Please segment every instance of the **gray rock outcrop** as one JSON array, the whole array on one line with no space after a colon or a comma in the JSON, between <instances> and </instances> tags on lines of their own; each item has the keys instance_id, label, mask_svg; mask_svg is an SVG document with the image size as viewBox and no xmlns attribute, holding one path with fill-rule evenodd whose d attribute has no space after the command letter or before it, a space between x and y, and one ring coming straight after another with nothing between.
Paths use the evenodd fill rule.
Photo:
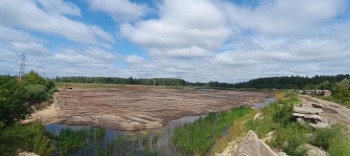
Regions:
<instances>
[{"instance_id":1,"label":"gray rock outcrop","mask_svg":"<svg viewBox=\"0 0 350 156\"><path fill-rule=\"evenodd\" d=\"M236 150L233 155L236 156L279 156L273 152L270 147L263 142L264 141L259 140L257 135L252 131L250 130L239 144L236 149Z\"/></svg>"},{"instance_id":2,"label":"gray rock outcrop","mask_svg":"<svg viewBox=\"0 0 350 156\"><path fill-rule=\"evenodd\" d=\"M315 114L319 114L323 112L323 110L318 108L301 107L300 107L294 107L294 109L293 109L295 113L306 114L311 114L311 115Z\"/></svg>"}]
</instances>

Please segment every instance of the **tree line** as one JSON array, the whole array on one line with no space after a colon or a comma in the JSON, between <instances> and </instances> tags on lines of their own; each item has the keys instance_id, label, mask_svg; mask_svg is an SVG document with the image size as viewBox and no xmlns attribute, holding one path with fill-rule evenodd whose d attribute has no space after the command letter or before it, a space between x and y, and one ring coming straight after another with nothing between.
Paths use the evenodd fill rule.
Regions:
<instances>
[{"instance_id":1,"label":"tree line","mask_svg":"<svg viewBox=\"0 0 350 156\"><path fill-rule=\"evenodd\" d=\"M272 77L259 78L250 80L245 82L233 83L220 82L216 81L211 81L206 83L200 82L189 82L182 79L168 78L152 78L148 79L144 78L135 78L131 77L127 78L111 77L87 77L83 76L61 77L56 77L53 81L60 82L90 83L116 84L141 85L169 86L192 86L212 88L234 88L241 89L239 88L266 89L317 89L318 85L324 82L329 82L329 84L334 84L343 80L344 79L350 79L349 73L344 75L327 76L321 75L322 76L317 75L313 77L292 76ZM324 84L327 89L331 89L331 86Z\"/></svg>"},{"instance_id":2,"label":"tree line","mask_svg":"<svg viewBox=\"0 0 350 156\"><path fill-rule=\"evenodd\" d=\"M331 90L332 86L332 85L345 79L350 79L350 75L348 74L340 74L333 76L317 75L313 77L292 76L272 77L259 78L250 80L249 81L237 83L232 86L235 88L245 88L266 89L327 89ZM322 87L318 88L320 84L322 84L323 83Z\"/></svg>"}]
</instances>

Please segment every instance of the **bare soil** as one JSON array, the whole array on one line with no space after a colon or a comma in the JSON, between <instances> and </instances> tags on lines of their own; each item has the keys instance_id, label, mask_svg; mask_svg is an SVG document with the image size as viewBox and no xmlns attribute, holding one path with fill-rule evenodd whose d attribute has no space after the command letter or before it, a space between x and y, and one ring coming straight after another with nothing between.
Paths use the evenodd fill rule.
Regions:
<instances>
[{"instance_id":1,"label":"bare soil","mask_svg":"<svg viewBox=\"0 0 350 156\"><path fill-rule=\"evenodd\" d=\"M126 130L137 130L161 127L169 121L175 119L187 116L207 114L210 112L220 112L229 110L242 105L251 106L255 103L262 102L271 95L263 93L249 92L225 91L197 89L170 89L154 87L143 87L127 86L120 88L104 88L61 90L54 96L55 100L54 104L46 109L36 112L25 122L29 122L35 120L40 120L46 123L60 123L74 125L90 125L109 129Z\"/></svg>"}]
</instances>

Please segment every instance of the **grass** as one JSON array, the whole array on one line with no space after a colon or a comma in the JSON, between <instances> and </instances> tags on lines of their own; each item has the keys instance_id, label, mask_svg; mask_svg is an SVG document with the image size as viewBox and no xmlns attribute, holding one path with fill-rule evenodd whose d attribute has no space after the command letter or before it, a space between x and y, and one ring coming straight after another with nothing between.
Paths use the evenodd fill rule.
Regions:
<instances>
[{"instance_id":1,"label":"grass","mask_svg":"<svg viewBox=\"0 0 350 156\"><path fill-rule=\"evenodd\" d=\"M216 152L222 152L225 147L224 144L234 140L239 141L248 130L253 130L258 135L260 139L265 138L269 132L273 132L273 136L267 143L271 148L282 150L290 156L302 156L307 155L307 149L303 146L307 143L309 143L322 148L328 152L332 156L339 156L350 155L350 140L344 135L342 126L332 126L331 128L322 130L315 130L306 126L301 125L295 122L295 120L291 115L293 106L300 106L300 101L296 95L292 93L287 93L279 92L275 94L277 101L262 109L256 112L262 113L262 117L254 120L254 114L250 114L243 118L234 122L229 134L230 139L221 138L217 140L214 150Z\"/></svg>"},{"instance_id":2,"label":"grass","mask_svg":"<svg viewBox=\"0 0 350 156\"><path fill-rule=\"evenodd\" d=\"M316 130L314 134L315 138L311 143L317 146L321 147L327 151L328 151L331 156L337 156L350 155L350 143L349 138L348 138L342 133L342 129L344 129L344 127L339 125L333 125L331 128L327 129L320 130Z\"/></svg>"},{"instance_id":3,"label":"grass","mask_svg":"<svg viewBox=\"0 0 350 156\"><path fill-rule=\"evenodd\" d=\"M25 150L23 151L33 152L38 154L44 156L50 155L54 150L54 148L51 143L50 135L45 132L45 128L42 124L38 122L34 122L27 125L15 125L11 127L9 127L1 131L0 136L0 147L1 155L16 155L19 150Z\"/></svg>"},{"instance_id":4,"label":"grass","mask_svg":"<svg viewBox=\"0 0 350 156\"><path fill-rule=\"evenodd\" d=\"M218 114L214 113L210 113L205 119L201 118L192 123L185 124L181 126L175 128L174 133L171 140L177 148L189 153L197 155L202 155L206 153L214 144L216 139L222 136L223 132L229 128L234 120L236 120L249 113L253 110L245 107L233 108L230 112L225 112Z\"/></svg>"},{"instance_id":5,"label":"grass","mask_svg":"<svg viewBox=\"0 0 350 156\"><path fill-rule=\"evenodd\" d=\"M243 123L252 118L254 118L254 116L260 111L254 110L249 113L238 119L233 122L231 127L228 131L227 135L226 136L217 138L215 142L214 146L211 153L222 153L229 143L233 141L239 141L244 136L247 131L247 129L243 126Z\"/></svg>"}]
</instances>

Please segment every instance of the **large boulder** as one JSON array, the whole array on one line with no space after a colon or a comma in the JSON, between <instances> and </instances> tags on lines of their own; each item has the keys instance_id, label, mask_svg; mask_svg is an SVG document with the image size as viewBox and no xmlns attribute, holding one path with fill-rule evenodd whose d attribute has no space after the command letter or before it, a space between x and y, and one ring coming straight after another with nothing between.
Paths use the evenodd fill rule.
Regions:
<instances>
[{"instance_id":1,"label":"large boulder","mask_svg":"<svg viewBox=\"0 0 350 156\"><path fill-rule=\"evenodd\" d=\"M308 125L313 128L316 129L324 129L329 127L329 124L327 123L317 122L319 123L314 124L316 123L309 123Z\"/></svg>"},{"instance_id":2,"label":"large boulder","mask_svg":"<svg viewBox=\"0 0 350 156\"><path fill-rule=\"evenodd\" d=\"M294 107L293 109L295 113L306 114L318 114L323 112L322 109L317 108L301 107Z\"/></svg>"},{"instance_id":3,"label":"large boulder","mask_svg":"<svg viewBox=\"0 0 350 156\"><path fill-rule=\"evenodd\" d=\"M262 141L258 139L258 137L254 132L250 130L239 144L234 154L236 156L277 156L271 149L271 148Z\"/></svg>"},{"instance_id":4,"label":"large boulder","mask_svg":"<svg viewBox=\"0 0 350 156\"><path fill-rule=\"evenodd\" d=\"M318 121L321 121L323 119L321 117L315 114L313 115L307 114L303 117L306 119L310 119Z\"/></svg>"},{"instance_id":5,"label":"large boulder","mask_svg":"<svg viewBox=\"0 0 350 156\"><path fill-rule=\"evenodd\" d=\"M321 104L317 103L311 103L312 106L316 108L321 108L321 109L325 107Z\"/></svg>"}]
</instances>

